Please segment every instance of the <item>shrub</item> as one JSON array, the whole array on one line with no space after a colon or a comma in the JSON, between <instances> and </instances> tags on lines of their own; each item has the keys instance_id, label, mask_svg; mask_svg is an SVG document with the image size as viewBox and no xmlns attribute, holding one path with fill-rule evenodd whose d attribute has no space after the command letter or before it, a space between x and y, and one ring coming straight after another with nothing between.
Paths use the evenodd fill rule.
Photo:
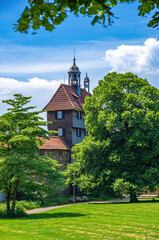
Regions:
<instances>
[{"instance_id":1,"label":"shrub","mask_svg":"<svg viewBox=\"0 0 159 240\"><path fill-rule=\"evenodd\" d=\"M24 201L17 201L16 206L19 208L23 209L24 211L33 209L41 207L41 202L39 201L28 201L22 200Z\"/></svg>"},{"instance_id":2,"label":"shrub","mask_svg":"<svg viewBox=\"0 0 159 240\"><path fill-rule=\"evenodd\" d=\"M2 207L1 205L0 213L0 217L1 219L12 218L19 218L26 217L27 215L24 210L18 207L17 206L14 212L10 211L8 214L7 212L5 203Z\"/></svg>"},{"instance_id":3,"label":"shrub","mask_svg":"<svg viewBox=\"0 0 159 240\"><path fill-rule=\"evenodd\" d=\"M49 197L45 198L42 204L42 206L53 206L62 205L70 203L68 200L68 196L66 195L64 196L60 196L56 197L52 196L47 196Z\"/></svg>"}]
</instances>

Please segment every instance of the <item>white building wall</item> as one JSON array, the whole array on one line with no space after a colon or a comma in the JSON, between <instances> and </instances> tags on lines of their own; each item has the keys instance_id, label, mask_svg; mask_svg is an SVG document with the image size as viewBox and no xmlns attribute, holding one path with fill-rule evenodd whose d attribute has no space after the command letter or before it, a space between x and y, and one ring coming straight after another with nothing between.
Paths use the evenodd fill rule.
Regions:
<instances>
[{"instance_id":1,"label":"white building wall","mask_svg":"<svg viewBox=\"0 0 159 240\"><path fill-rule=\"evenodd\" d=\"M73 111L72 116L72 127L78 128L82 128L85 129L85 123L84 114L82 111L82 119L77 119L77 111Z\"/></svg>"},{"instance_id":2,"label":"white building wall","mask_svg":"<svg viewBox=\"0 0 159 240\"><path fill-rule=\"evenodd\" d=\"M76 128L72 129L72 144L80 143L84 138L85 137L84 134L84 129L81 129L81 136L79 137L77 137L76 133L76 129L74 129Z\"/></svg>"}]
</instances>

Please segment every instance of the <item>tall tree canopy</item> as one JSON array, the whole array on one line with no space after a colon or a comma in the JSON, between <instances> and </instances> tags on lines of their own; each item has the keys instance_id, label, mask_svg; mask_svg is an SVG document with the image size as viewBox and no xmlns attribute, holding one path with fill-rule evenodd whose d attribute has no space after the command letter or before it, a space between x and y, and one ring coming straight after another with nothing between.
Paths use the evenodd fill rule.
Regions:
<instances>
[{"instance_id":1,"label":"tall tree canopy","mask_svg":"<svg viewBox=\"0 0 159 240\"><path fill-rule=\"evenodd\" d=\"M59 188L64 186L64 181L63 176L61 172L57 170L58 166L59 166L56 161L44 156L39 156L36 154L39 150L38 146L43 144L41 137L48 139L48 134L51 134L46 130L42 128L48 124L39 115L40 111L31 111L36 107L30 107L24 106L30 102L30 97L24 97L20 94L15 94L13 99L2 101L11 106L8 110L8 112L0 117L0 189L6 194L7 204L7 210L8 214L15 211L16 194L18 190L22 190L23 188L28 189L31 193L38 192L41 194L51 193L53 195L55 188ZM12 207L9 205L12 199Z\"/></svg>"},{"instance_id":2,"label":"tall tree canopy","mask_svg":"<svg viewBox=\"0 0 159 240\"><path fill-rule=\"evenodd\" d=\"M69 181L72 182L72 175L75 171L75 180L78 185L89 192L111 194L114 190L120 193L125 192L130 193L131 201L136 201L136 195L142 191L147 190L155 190L159 185L159 90L149 84L147 80L139 78L131 73L121 74L114 72L106 75L103 80L99 80L99 85L93 91L92 97L87 98L84 106L86 123L86 127L88 132L88 136L81 143L74 146L73 150L75 162L69 166L68 171Z\"/></svg>"},{"instance_id":3,"label":"tall tree canopy","mask_svg":"<svg viewBox=\"0 0 159 240\"><path fill-rule=\"evenodd\" d=\"M71 0L67 1L61 0L28 0L28 3L17 24L15 24L15 29L21 32L27 32L29 28L36 30L43 26L46 30L51 31L58 25L65 20L70 12L76 15L81 14L90 17L94 16L91 24L93 25L97 22L101 22L104 26L108 24L108 25L112 24L114 16L112 10L117 4L126 2L127 3L132 3L137 1L135 0L90 0L92 1L84 0ZM148 24L149 27L155 28L159 26L159 12L157 11L159 8L159 1L157 0L149 1L151 0L139 0L139 4L138 9L140 16L145 16L153 11L154 14Z\"/></svg>"}]
</instances>

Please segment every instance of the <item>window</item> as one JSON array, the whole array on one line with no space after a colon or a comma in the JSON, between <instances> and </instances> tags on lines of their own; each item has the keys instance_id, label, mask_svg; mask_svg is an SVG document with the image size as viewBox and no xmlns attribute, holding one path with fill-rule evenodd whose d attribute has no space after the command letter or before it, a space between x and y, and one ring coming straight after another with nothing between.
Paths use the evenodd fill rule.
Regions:
<instances>
[{"instance_id":1,"label":"window","mask_svg":"<svg viewBox=\"0 0 159 240\"><path fill-rule=\"evenodd\" d=\"M63 137L64 136L64 132L65 132L63 128L58 128L58 135L59 137Z\"/></svg>"},{"instance_id":2,"label":"window","mask_svg":"<svg viewBox=\"0 0 159 240\"><path fill-rule=\"evenodd\" d=\"M83 112L79 111L77 113L77 119L82 119L82 113Z\"/></svg>"},{"instance_id":3,"label":"window","mask_svg":"<svg viewBox=\"0 0 159 240\"><path fill-rule=\"evenodd\" d=\"M55 119L64 119L64 113L66 112L62 111L58 111L56 112L55 113Z\"/></svg>"},{"instance_id":4,"label":"window","mask_svg":"<svg viewBox=\"0 0 159 240\"><path fill-rule=\"evenodd\" d=\"M81 137L81 130L82 129L78 128L76 130L76 135L77 137Z\"/></svg>"},{"instance_id":5,"label":"window","mask_svg":"<svg viewBox=\"0 0 159 240\"><path fill-rule=\"evenodd\" d=\"M73 97L76 102L78 103L78 97L73 94L72 95Z\"/></svg>"},{"instance_id":6,"label":"window","mask_svg":"<svg viewBox=\"0 0 159 240\"><path fill-rule=\"evenodd\" d=\"M76 81L76 74L73 75L73 80Z\"/></svg>"},{"instance_id":7,"label":"window","mask_svg":"<svg viewBox=\"0 0 159 240\"><path fill-rule=\"evenodd\" d=\"M62 119L62 111L58 111L57 114L57 119Z\"/></svg>"},{"instance_id":8,"label":"window","mask_svg":"<svg viewBox=\"0 0 159 240\"><path fill-rule=\"evenodd\" d=\"M88 133L86 129L84 129L84 136L88 136Z\"/></svg>"}]
</instances>

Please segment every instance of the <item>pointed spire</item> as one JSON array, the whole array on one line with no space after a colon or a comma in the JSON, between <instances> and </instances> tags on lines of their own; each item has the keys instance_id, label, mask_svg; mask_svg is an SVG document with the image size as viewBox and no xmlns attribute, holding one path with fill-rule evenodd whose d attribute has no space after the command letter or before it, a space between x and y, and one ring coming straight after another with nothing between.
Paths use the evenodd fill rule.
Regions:
<instances>
[{"instance_id":1,"label":"pointed spire","mask_svg":"<svg viewBox=\"0 0 159 240\"><path fill-rule=\"evenodd\" d=\"M89 78L87 74L87 70L86 72L86 75L84 79L84 88L89 94L90 86L90 82Z\"/></svg>"},{"instance_id":2,"label":"pointed spire","mask_svg":"<svg viewBox=\"0 0 159 240\"><path fill-rule=\"evenodd\" d=\"M73 65L77 65L76 64L75 52L76 50L74 46L74 56L73 61Z\"/></svg>"}]
</instances>

